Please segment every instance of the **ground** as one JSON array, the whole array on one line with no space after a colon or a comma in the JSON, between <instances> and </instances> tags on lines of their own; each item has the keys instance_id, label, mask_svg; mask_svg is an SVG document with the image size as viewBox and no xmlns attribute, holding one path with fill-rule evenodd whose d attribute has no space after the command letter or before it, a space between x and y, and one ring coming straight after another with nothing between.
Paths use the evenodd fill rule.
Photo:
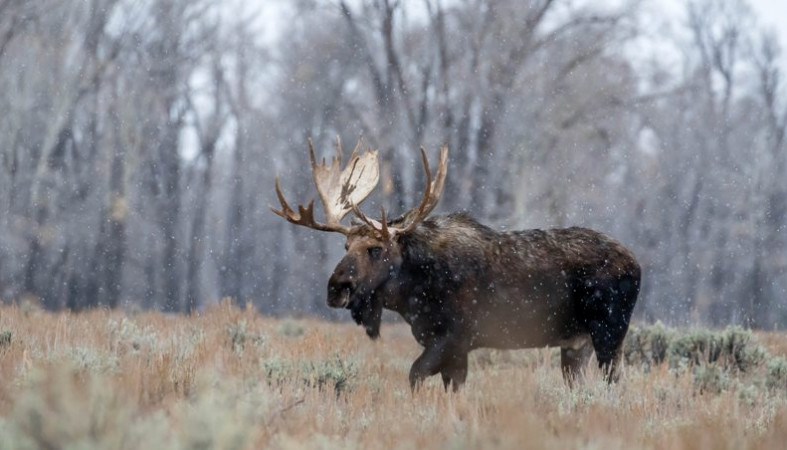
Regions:
<instances>
[{"instance_id":1,"label":"ground","mask_svg":"<svg viewBox=\"0 0 787 450\"><path fill-rule=\"evenodd\" d=\"M420 392L411 394L407 379L408 367L421 351L403 324L384 324L381 339L372 343L356 325L304 319L273 319L224 303L194 317L168 316L156 313L95 311L81 314L49 313L28 305L0 307L0 448L221 448L345 449L350 448L621 448L782 448L787 439L787 334L754 334L744 330L673 330L659 325L632 329L627 343L625 372L619 384L607 386L596 371L590 369L583 383L571 390L563 382L555 349L472 352L467 386L458 394L445 394L439 377L432 377Z\"/></svg>"}]
</instances>

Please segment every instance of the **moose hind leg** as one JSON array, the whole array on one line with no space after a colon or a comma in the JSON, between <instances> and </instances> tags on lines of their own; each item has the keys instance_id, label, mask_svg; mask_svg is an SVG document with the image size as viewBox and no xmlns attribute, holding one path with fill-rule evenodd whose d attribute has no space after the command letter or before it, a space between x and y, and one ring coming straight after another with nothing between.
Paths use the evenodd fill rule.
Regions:
<instances>
[{"instance_id":1,"label":"moose hind leg","mask_svg":"<svg viewBox=\"0 0 787 450\"><path fill-rule=\"evenodd\" d=\"M580 345L568 346L561 347L561 366L563 377L567 384L572 388L575 381L581 379L585 368L593 350L590 340L586 338L584 342Z\"/></svg>"},{"instance_id":2,"label":"moose hind leg","mask_svg":"<svg viewBox=\"0 0 787 450\"><path fill-rule=\"evenodd\" d=\"M603 372L606 380L611 383L617 381L619 374L619 367L623 349L623 344L628 328L631 315L638 293L638 280L624 279L613 284L601 298L597 295L596 299L601 301L600 307L588 322L588 326L599 365Z\"/></svg>"},{"instance_id":3,"label":"moose hind leg","mask_svg":"<svg viewBox=\"0 0 787 450\"><path fill-rule=\"evenodd\" d=\"M590 327L592 340L599 366L603 372L606 380L611 383L617 381L619 375L618 368L621 357L623 340L627 331L627 327L622 329L618 326L614 325L610 325L599 321L592 321Z\"/></svg>"},{"instance_id":4,"label":"moose hind leg","mask_svg":"<svg viewBox=\"0 0 787 450\"><path fill-rule=\"evenodd\" d=\"M460 352L447 359L440 370L445 389L447 392L450 384L454 392L457 392L465 382L466 380L468 365L468 354Z\"/></svg>"}]
</instances>

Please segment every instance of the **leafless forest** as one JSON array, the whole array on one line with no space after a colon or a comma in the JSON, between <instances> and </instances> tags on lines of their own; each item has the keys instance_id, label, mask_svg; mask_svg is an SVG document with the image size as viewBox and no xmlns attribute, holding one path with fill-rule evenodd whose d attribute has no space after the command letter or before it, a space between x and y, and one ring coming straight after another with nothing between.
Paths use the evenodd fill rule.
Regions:
<instances>
[{"instance_id":1,"label":"leafless forest","mask_svg":"<svg viewBox=\"0 0 787 450\"><path fill-rule=\"evenodd\" d=\"M91 0L76 2L0 0L0 297L5 302L35 301L49 309L97 307L153 308L171 312L194 312L227 296L269 314L311 314L339 318L324 305L326 279L342 251L342 239L294 227L270 213L277 172L287 197L307 202L314 194L307 165L307 138L328 156L338 135L350 149L360 136L382 153L381 190L364 206L371 214L383 204L392 215L414 205L423 186L418 147L424 145L432 156L443 142L452 150L447 186L439 211L466 210L487 224L506 229L582 225L605 231L631 247L642 262L644 286L635 317L672 323L737 324L768 329L787 327L787 82L783 79L787 61L775 36L761 26L745 0L687 0L677 13L663 11L659 1L601 2L557 0L357 0L230 2L203 0ZM262 10L275 8L275 24Z\"/></svg>"}]
</instances>

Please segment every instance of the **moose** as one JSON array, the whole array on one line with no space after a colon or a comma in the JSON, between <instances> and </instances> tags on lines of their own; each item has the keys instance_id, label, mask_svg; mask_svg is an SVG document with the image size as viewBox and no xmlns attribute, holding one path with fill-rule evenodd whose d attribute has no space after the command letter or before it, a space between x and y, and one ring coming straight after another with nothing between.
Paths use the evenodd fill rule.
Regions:
<instances>
[{"instance_id":1,"label":"moose","mask_svg":"<svg viewBox=\"0 0 787 450\"><path fill-rule=\"evenodd\" d=\"M618 379L623 343L639 291L641 272L633 253L617 241L597 231L577 227L545 230L497 231L478 222L465 212L430 216L441 197L447 176L448 148L442 147L436 173L433 178L424 148L420 152L426 176L425 192L418 206L391 220L381 208L381 219L369 218L358 206L375 188L379 179L378 151L369 149L360 155L360 141L343 169L341 144L337 139L337 155L329 162L316 160L311 140L309 146L312 174L327 219L323 223L314 220L314 200L294 211L284 199L277 176L275 190L282 209L270 209L291 223L322 231L337 232L346 236L346 253L334 270L327 287L327 306L349 309L355 322L363 327L370 338L378 338L383 308L397 312L410 325L413 335L424 349L409 371L409 384L414 391L427 377L440 373L446 390L458 390L466 381L469 351L479 348L509 349L560 346L562 374L570 385L583 369L594 350L605 380L612 382ZM357 217L348 226L340 222L350 211Z\"/></svg>"}]
</instances>

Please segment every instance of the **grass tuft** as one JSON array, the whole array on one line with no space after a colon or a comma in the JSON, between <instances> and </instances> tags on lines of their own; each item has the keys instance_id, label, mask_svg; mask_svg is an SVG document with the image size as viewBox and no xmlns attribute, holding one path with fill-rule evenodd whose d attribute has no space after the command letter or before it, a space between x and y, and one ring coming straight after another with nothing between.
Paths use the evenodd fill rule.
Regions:
<instances>
[{"instance_id":1,"label":"grass tuft","mask_svg":"<svg viewBox=\"0 0 787 450\"><path fill-rule=\"evenodd\" d=\"M10 346L11 345L13 333L9 330L3 330L0 334L0 350L4 349Z\"/></svg>"},{"instance_id":2,"label":"grass tuft","mask_svg":"<svg viewBox=\"0 0 787 450\"><path fill-rule=\"evenodd\" d=\"M336 355L331 358L306 361L295 361L278 358L269 358L261 362L261 368L264 373L269 384L276 387L295 382L299 382L306 386L322 390L328 388L332 389L338 396L354 387L358 377L358 364L352 360L347 361Z\"/></svg>"}]
</instances>

